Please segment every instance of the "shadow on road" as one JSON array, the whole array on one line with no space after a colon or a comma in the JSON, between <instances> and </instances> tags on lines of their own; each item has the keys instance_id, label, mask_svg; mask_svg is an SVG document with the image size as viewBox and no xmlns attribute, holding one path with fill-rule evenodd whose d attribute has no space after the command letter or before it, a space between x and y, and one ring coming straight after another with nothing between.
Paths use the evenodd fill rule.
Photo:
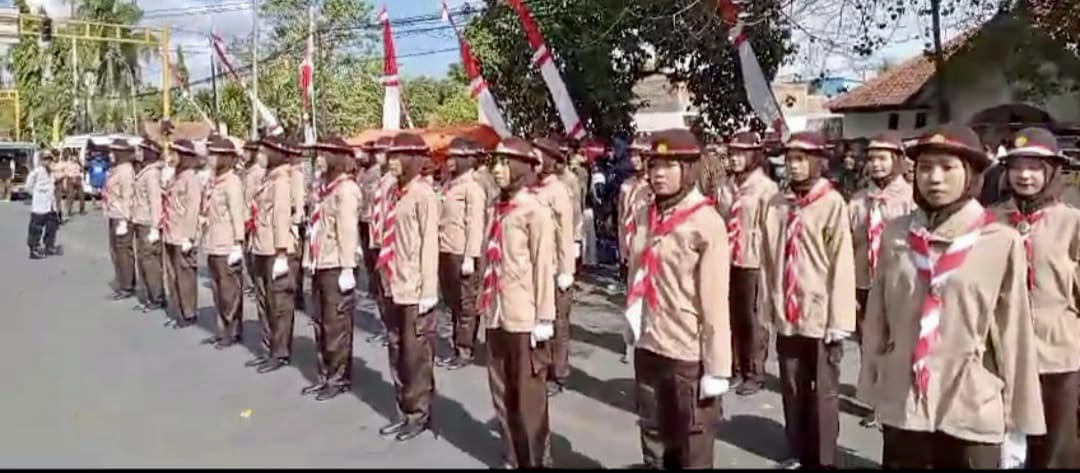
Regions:
<instances>
[{"instance_id":1,"label":"shadow on road","mask_svg":"<svg viewBox=\"0 0 1080 473\"><path fill-rule=\"evenodd\" d=\"M722 420L717 426L717 439L735 447L761 457L780 463L786 460L788 456L784 426L776 421L768 418L752 415L738 415ZM863 457L846 447L838 446L837 457L837 468L862 469L876 469L881 467L877 463Z\"/></svg>"}]
</instances>

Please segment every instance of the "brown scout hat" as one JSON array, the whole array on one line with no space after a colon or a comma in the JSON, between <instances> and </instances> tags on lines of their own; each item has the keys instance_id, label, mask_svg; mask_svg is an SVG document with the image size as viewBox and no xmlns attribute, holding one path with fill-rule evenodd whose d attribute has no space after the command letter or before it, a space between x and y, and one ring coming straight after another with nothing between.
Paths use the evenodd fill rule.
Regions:
<instances>
[{"instance_id":1,"label":"brown scout hat","mask_svg":"<svg viewBox=\"0 0 1080 473\"><path fill-rule=\"evenodd\" d=\"M763 149L763 141L761 137L758 133L751 131L744 131L736 134L732 139L728 145L729 150L759 150Z\"/></svg>"},{"instance_id":2,"label":"brown scout hat","mask_svg":"<svg viewBox=\"0 0 1080 473\"><path fill-rule=\"evenodd\" d=\"M208 140L207 147L207 153L235 155L239 153L232 141L226 138L218 136L215 136Z\"/></svg>"},{"instance_id":3,"label":"brown scout hat","mask_svg":"<svg viewBox=\"0 0 1080 473\"><path fill-rule=\"evenodd\" d=\"M135 150L126 139L118 138L113 140L109 146L109 149L112 151L127 152L131 152Z\"/></svg>"},{"instance_id":4,"label":"brown scout hat","mask_svg":"<svg viewBox=\"0 0 1080 473\"><path fill-rule=\"evenodd\" d=\"M970 127L953 124L948 124L940 126L920 138L917 143L908 148L908 156L917 163L919 156L928 151L942 151L956 156L968 162L976 172L981 172L991 166L993 162L983 149L979 137Z\"/></svg>"},{"instance_id":5,"label":"brown scout hat","mask_svg":"<svg viewBox=\"0 0 1080 473\"><path fill-rule=\"evenodd\" d=\"M475 157L483 154L483 149L474 141L470 139L462 137L456 137L450 142L447 154L450 156L461 157Z\"/></svg>"},{"instance_id":6,"label":"brown scout hat","mask_svg":"<svg viewBox=\"0 0 1080 473\"><path fill-rule=\"evenodd\" d=\"M867 151L874 150L882 150L891 151L900 154L904 154L904 148L903 141L899 134L895 132L888 131L879 134L870 139L866 149Z\"/></svg>"},{"instance_id":7,"label":"brown scout hat","mask_svg":"<svg viewBox=\"0 0 1080 473\"><path fill-rule=\"evenodd\" d=\"M829 148L827 141L822 134L810 131L802 131L804 132L793 133L787 142L784 146L784 151L797 150L819 155L823 156L828 152Z\"/></svg>"},{"instance_id":8,"label":"brown scout hat","mask_svg":"<svg viewBox=\"0 0 1080 473\"><path fill-rule=\"evenodd\" d=\"M430 154L430 149L421 136L417 134L405 132L397 134L392 140L386 150L386 154L419 154L426 155Z\"/></svg>"},{"instance_id":9,"label":"brown scout hat","mask_svg":"<svg viewBox=\"0 0 1080 473\"><path fill-rule=\"evenodd\" d=\"M179 154L195 156L198 154L193 143L187 139L181 139L173 142L169 145L171 149Z\"/></svg>"},{"instance_id":10,"label":"brown scout hat","mask_svg":"<svg viewBox=\"0 0 1080 473\"><path fill-rule=\"evenodd\" d=\"M303 152L294 142L275 136L266 136L259 141L260 145L274 150L288 156L302 156Z\"/></svg>"},{"instance_id":11,"label":"brown scout hat","mask_svg":"<svg viewBox=\"0 0 1080 473\"><path fill-rule=\"evenodd\" d=\"M142 150L158 155L162 154L162 149L158 142L149 137L144 135L139 145Z\"/></svg>"},{"instance_id":12,"label":"brown scout hat","mask_svg":"<svg viewBox=\"0 0 1080 473\"><path fill-rule=\"evenodd\" d=\"M555 159L560 162L567 162L569 149L559 138L549 136L532 141L532 145L541 152Z\"/></svg>"},{"instance_id":13,"label":"brown scout hat","mask_svg":"<svg viewBox=\"0 0 1080 473\"><path fill-rule=\"evenodd\" d=\"M354 148L341 138L337 136L330 136L311 145L310 148L319 151L348 156L353 156L354 152Z\"/></svg>"},{"instance_id":14,"label":"brown scout hat","mask_svg":"<svg viewBox=\"0 0 1080 473\"><path fill-rule=\"evenodd\" d=\"M1069 160L1061 151L1058 144L1057 139L1051 131L1038 127L1030 127L1022 130L1017 133L1014 139L1014 148L1008 151L1005 159L1020 157L1028 157L1041 158L1056 161L1063 163Z\"/></svg>"},{"instance_id":15,"label":"brown scout hat","mask_svg":"<svg viewBox=\"0 0 1080 473\"><path fill-rule=\"evenodd\" d=\"M700 159L702 150L696 137L690 131L682 129L670 129L657 132L652 136L649 150L645 151L644 155L651 159L667 159L689 161L695 161Z\"/></svg>"},{"instance_id":16,"label":"brown scout hat","mask_svg":"<svg viewBox=\"0 0 1080 473\"><path fill-rule=\"evenodd\" d=\"M541 165L542 161L533 145L526 140L515 137L510 137L501 141L492 154L499 156L505 156L523 161L533 165Z\"/></svg>"},{"instance_id":17,"label":"brown scout hat","mask_svg":"<svg viewBox=\"0 0 1080 473\"><path fill-rule=\"evenodd\" d=\"M244 143L243 148L246 151L258 151L260 147L258 141L249 140Z\"/></svg>"}]
</instances>

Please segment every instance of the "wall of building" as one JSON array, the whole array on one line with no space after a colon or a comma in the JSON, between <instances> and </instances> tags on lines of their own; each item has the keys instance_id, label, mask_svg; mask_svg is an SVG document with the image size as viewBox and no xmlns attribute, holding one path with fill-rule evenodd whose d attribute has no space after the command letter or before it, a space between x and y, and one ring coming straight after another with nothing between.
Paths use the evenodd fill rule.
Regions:
<instances>
[{"instance_id":1,"label":"wall of building","mask_svg":"<svg viewBox=\"0 0 1080 473\"><path fill-rule=\"evenodd\" d=\"M866 137L871 137L877 134L891 129L896 131L905 138L917 136L936 125L936 116L932 110L901 110L890 112L853 113L843 113L843 135L845 139L852 139ZM925 119L923 126L918 126L918 114L923 114ZM890 119L892 115L896 116L896 128L890 128Z\"/></svg>"}]
</instances>

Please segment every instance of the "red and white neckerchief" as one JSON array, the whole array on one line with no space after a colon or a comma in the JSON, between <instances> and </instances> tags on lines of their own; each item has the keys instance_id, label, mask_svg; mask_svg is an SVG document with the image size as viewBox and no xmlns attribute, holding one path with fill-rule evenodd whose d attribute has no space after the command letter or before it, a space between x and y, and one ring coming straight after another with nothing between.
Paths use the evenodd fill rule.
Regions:
<instances>
[{"instance_id":1,"label":"red and white neckerchief","mask_svg":"<svg viewBox=\"0 0 1080 473\"><path fill-rule=\"evenodd\" d=\"M223 174L214 178L204 186L203 191L201 196L199 213L200 221L199 225L200 229L205 229L208 224L212 206L212 201L215 190L225 182L227 175Z\"/></svg>"},{"instance_id":2,"label":"red and white neckerchief","mask_svg":"<svg viewBox=\"0 0 1080 473\"><path fill-rule=\"evenodd\" d=\"M730 210L730 215L727 221L727 233L729 244L729 248L733 264L743 262L743 251L741 238L742 232L742 219L743 211L741 195L745 187L745 183L742 185L732 184L729 191L731 195L732 202Z\"/></svg>"},{"instance_id":3,"label":"red and white neckerchief","mask_svg":"<svg viewBox=\"0 0 1080 473\"><path fill-rule=\"evenodd\" d=\"M1016 227L1022 237L1025 249L1027 264L1027 284L1029 290L1034 288L1035 284L1034 257L1034 249L1031 235L1036 224L1044 218L1045 214L1045 209L1041 209L1030 214L1024 214L1017 209L1009 214L1011 224Z\"/></svg>"},{"instance_id":4,"label":"red and white neckerchief","mask_svg":"<svg viewBox=\"0 0 1080 473\"><path fill-rule=\"evenodd\" d=\"M981 218L964 234L954 239L947 249L936 258L932 257L930 245L930 234L924 226L914 226L910 229L908 238L913 261L920 278L928 283L928 292L921 309L919 324L919 337L914 351L912 367L915 379L917 394L924 399L929 385L930 371L928 364L929 354L939 338L939 330L942 306L941 289L953 273L960 268L979 237L983 228L997 218L991 213L985 212L980 205L979 210L984 212Z\"/></svg>"},{"instance_id":5,"label":"red and white neckerchief","mask_svg":"<svg viewBox=\"0 0 1080 473\"><path fill-rule=\"evenodd\" d=\"M504 222L505 217L517 207L513 202L498 202L494 208L494 213L488 236L485 254L486 264L483 279L483 290L480 302L481 311L486 311L490 308L492 303L497 301L495 294L501 289L500 280L502 270Z\"/></svg>"},{"instance_id":6,"label":"red and white neckerchief","mask_svg":"<svg viewBox=\"0 0 1080 473\"><path fill-rule=\"evenodd\" d=\"M797 324L801 316L801 307L799 297L799 278L798 274L799 242L802 231L801 210L818 200L832 190L832 185L826 180L822 179L803 197L797 198L792 195L787 195L790 205L784 237L784 272L785 318L790 324Z\"/></svg>"},{"instance_id":7,"label":"red and white neckerchief","mask_svg":"<svg viewBox=\"0 0 1080 473\"><path fill-rule=\"evenodd\" d=\"M323 206L327 198L331 196L334 191L339 184L348 179L348 175L342 174L330 183L321 185L316 194L317 198L315 202L308 226L307 232L308 246L308 259L309 269L314 269L321 250L318 236L322 228L323 212Z\"/></svg>"},{"instance_id":8,"label":"red and white neckerchief","mask_svg":"<svg viewBox=\"0 0 1080 473\"><path fill-rule=\"evenodd\" d=\"M388 278L393 276L392 268L390 264L393 260L395 256L396 228L396 206L403 194L402 188L394 186L385 200L385 211L381 228L381 244L376 267L385 269Z\"/></svg>"},{"instance_id":9,"label":"red and white neckerchief","mask_svg":"<svg viewBox=\"0 0 1080 473\"><path fill-rule=\"evenodd\" d=\"M622 223L624 231L624 239L623 244L626 251L630 250L637 229L636 222L636 215L645 202L640 195L644 190L647 185L644 181L639 178L635 178L636 180L631 186L628 191L627 202L627 207Z\"/></svg>"},{"instance_id":10,"label":"red and white neckerchief","mask_svg":"<svg viewBox=\"0 0 1080 473\"><path fill-rule=\"evenodd\" d=\"M648 219L648 242L642 252L636 269L633 275L627 296L627 307L625 315L630 324L637 340L639 334L644 305L648 304L650 310L657 311L659 302L653 278L659 273L660 258L655 247L661 239L671 233L700 209L716 205L712 198L707 198L684 209L678 210L662 219L658 208L655 203L650 207Z\"/></svg>"},{"instance_id":11,"label":"red and white neckerchief","mask_svg":"<svg viewBox=\"0 0 1080 473\"><path fill-rule=\"evenodd\" d=\"M387 195L392 191L392 176L389 174L385 174L376 181L376 186L370 210L371 212L371 240L377 244L381 245L382 235L384 207Z\"/></svg>"},{"instance_id":12,"label":"red and white neckerchief","mask_svg":"<svg viewBox=\"0 0 1080 473\"><path fill-rule=\"evenodd\" d=\"M886 200L882 189L881 193L867 195L867 218L868 266L871 279L875 277L877 269L880 253L881 237L885 228L885 221L883 212Z\"/></svg>"},{"instance_id":13,"label":"red and white neckerchief","mask_svg":"<svg viewBox=\"0 0 1080 473\"><path fill-rule=\"evenodd\" d=\"M173 193L177 179L172 179L163 187L161 196L162 202L162 214L160 220L159 225L163 232L169 232L172 221L172 212L171 208L174 200Z\"/></svg>"}]
</instances>

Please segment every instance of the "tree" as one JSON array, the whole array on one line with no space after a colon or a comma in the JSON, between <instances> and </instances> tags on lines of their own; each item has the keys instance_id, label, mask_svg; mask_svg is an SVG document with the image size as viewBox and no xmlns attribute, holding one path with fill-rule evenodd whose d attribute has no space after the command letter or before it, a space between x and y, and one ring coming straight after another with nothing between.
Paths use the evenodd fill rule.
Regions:
<instances>
[{"instance_id":1,"label":"tree","mask_svg":"<svg viewBox=\"0 0 1080 473\"><path fill-rule=\"evenodd\" d=\"M632 114L645 104L636 99L632 89L638 81L652 74L661 74L674 82L685 82L700 113L696 127L725 132L746 124L750 111L745 98L735 52L727 36L728 29L714 12L714 0L643 0L631 2L584 0L569 3L556 0L536 0L529 2L565 80L578 112L593 135L606 138L633 132ZM543 81L531 66L531 52L517 16L503 1L487 0L487 8L469 24L466 32L495 96L500 100L511 126L523 133L538 134L562 130ZM753 1L748 8L753 19L748 33L767 77L773 76L784 57L794 49L788 41L789 29L778 13L779 1Z\"/></svg>"},{"instance_id":2,"label":"tree","mask_svg":"<svg viewBox=\"0 0 1080 473\"><path fill-rule=\"evenodd\" d=\"M126 129L136 132L141 122L135 101L142 82L140 62L154 54L155 48L136 44L95 41L81 46L93 55L95 87L91 97L106 97L105 102L94 102L94 118L107 128L115 130ZM72 0L75 6L76 17L88 21L110 24L135 24L142 18L143 12L135 2L123 0ZM108 31L100 27L91 27L99 34Z\"/></svg>"}]
</instances>

